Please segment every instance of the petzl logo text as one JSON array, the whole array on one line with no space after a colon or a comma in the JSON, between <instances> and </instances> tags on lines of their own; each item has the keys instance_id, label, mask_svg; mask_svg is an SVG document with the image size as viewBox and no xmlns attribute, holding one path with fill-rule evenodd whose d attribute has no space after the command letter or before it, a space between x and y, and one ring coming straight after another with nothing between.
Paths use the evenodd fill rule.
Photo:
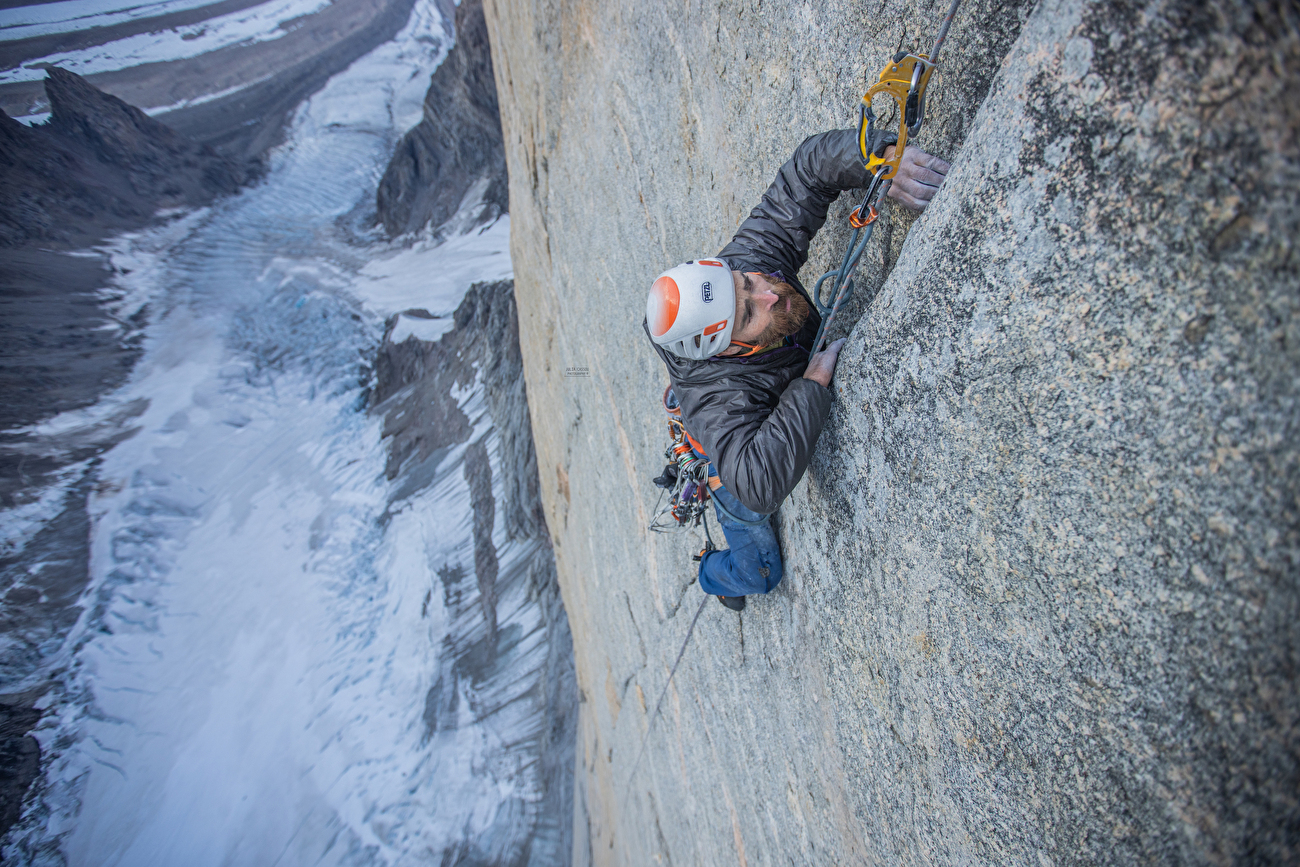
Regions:
<instances>
[{"instance_id":1,"label":"petzl logo text","mask_svg":"<svg viewBox=\"0 0 1300 867\"><path fill-rule=\"evenodd\" d=\"M707 303L713 301L713 294L711 288L711 283L707 282L702 284L702 295L703 301Z\"/></svg>"}]
</instances>

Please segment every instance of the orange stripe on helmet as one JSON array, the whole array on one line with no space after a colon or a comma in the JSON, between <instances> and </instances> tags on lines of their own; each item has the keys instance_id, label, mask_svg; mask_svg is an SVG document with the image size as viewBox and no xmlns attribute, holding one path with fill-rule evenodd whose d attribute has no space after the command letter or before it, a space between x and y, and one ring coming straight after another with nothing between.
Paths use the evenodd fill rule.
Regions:
<instances>
[{"instance_id":1,"label":"orange stripe on helmet","mask_svg":"<svg viewBox=\"0 0 1300 867\"><path fill-rule=\"evenodd\" d=\"M698 260L697 264L706 266L725 267L722 262L714 260Z\"/></svg>"},{"instance_id":2,"label":"orange stripe on helmet","mask_svg":"<svg viewBox=\"0 0 1300 867\"><path fill-rule=\"evenodd\" d=\"M709 326L703 330L703 335L706 336L712 335L725 329L727 323L726 319Z\"/></svg>"},{"instance_id":3,"label":"orange stripe on helmet","mask_svg":"<svg viewBox=\"0 0 1300 867\"><path fill-rule=\"evenodd\" d=\"M651 292L651 313L649 325L653 336L658 337L668 332L675 322L680 304L680 293L676 283L671 277L663 276L654 281Z\"/></svg>"}]
</instances>

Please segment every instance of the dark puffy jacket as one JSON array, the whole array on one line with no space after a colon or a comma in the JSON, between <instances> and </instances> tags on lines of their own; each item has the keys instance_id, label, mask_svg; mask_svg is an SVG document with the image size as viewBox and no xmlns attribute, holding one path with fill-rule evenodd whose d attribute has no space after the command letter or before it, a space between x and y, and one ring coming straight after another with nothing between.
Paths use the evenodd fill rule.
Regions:
<instances>
[{"instance_id":1,"label":"dark puffy jacket","mask_svg":"<svg viewBox=\"0 0 1300 867\"><path fill-rule=\"evenodd\" d=\"M789 345L747 358L716 357L700 361L680 358L654 346L667 367L672 385L681 403L684 425L713 461L723 484L748 508L763 514L774 512L805 473L831 405L831 390L803 377L820 320L814 306L811 316ZM812 237L824 224L829 207L843 190L865 187L869 179L858 152L856 130L837 130L809 137L799 146L720 256L733 271L778 272L806 298L809 294L796 275L805 262ZM892 134L881 133L872 144L877 153L897 140Z\"/></svg>"}]
</instances>

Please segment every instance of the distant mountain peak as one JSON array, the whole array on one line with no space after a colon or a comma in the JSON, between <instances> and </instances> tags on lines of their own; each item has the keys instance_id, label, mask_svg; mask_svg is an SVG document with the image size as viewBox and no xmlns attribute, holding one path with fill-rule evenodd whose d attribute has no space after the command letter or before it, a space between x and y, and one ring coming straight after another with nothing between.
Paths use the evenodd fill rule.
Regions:
<instances>
[{"instance_id":1,"label":"distant mountain peak","mask_svg":"<svg viewBox=\"0 0 1300 867\"><path fill-rule=\"evenodd\" d=\"M108 232L146 224L160 208L198 206L233 192L256 176L256 165L237 162L177 132L124 101L96 88L80 75L50 65L44 87L53 112L47 124L27 128L6 116L0 125L0 244L11 245L35 240L86 244Z\"/></svg>"}]
</instances>

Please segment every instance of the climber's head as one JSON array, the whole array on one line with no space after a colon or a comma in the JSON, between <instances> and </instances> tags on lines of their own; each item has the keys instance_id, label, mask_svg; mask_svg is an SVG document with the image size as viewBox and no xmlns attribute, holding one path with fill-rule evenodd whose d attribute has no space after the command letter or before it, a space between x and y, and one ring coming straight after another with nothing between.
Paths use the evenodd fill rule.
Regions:
<instances>
[{"instance_id":1,"label":"climber's head","mask_svg":"<svg viewBox=\"0 0 1300 867\"><path fill-rule=\"evenodd\" d=\"M726 354L748 354L775 343L784 337L796 333L808 318L810 310L807 300L778 274L765 274L757 272L734 273L736 288L736 323L731 337L733 346Z\"/></svg>"},{"instance_id":2,"label":"climber's head","mask_svg":"<svg viewBox=\"0 0 1300 867\"><path fill-rule=\"evenodd\" d=\"M656 279L648 296L646 317L653 341L681 358L702 359L722 354L730 355L749 354L799 330L809 314L808 302L777 274L732 272L721 260L700 260L680 265L665 272Z\"/></svg>"}]
</instances>

